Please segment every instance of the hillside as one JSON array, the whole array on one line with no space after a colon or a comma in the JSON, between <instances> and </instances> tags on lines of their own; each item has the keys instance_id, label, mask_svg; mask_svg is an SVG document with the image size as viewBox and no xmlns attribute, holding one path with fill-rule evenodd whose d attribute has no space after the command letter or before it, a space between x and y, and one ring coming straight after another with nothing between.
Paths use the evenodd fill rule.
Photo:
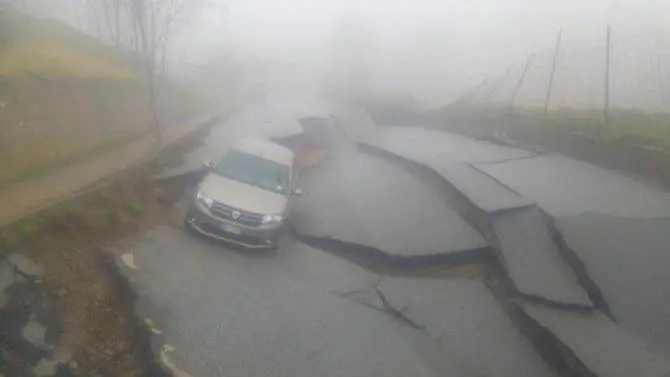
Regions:
<instances>
[{"instance_id":1,"label":"hillside","mask_svg":"<svg viewBox=\"0 0 670 377\"><path fill-rule=\"evenodd\" d=\"M54 170L109 151L147 133L153 123L147 85L140 69L130 53L120 51L60 22L37 18L0 6L0 190L8 185L19 183ZM164 77L158 82L157 115L162 126L168 125L201 109L200 103L188 92Z\"/></svg>"},{"instance_id":2,"label":"hillside","mask_svg":"<svg viewBox=\"0 0 670 377\"><path fill-rule=\"evenodd\" d=\"M139 75L132 63L118 51L60 22L36 18L6 7L0 9L0 77L34 76L43 77L104 78L125 79L139 79Z\"/></svg>"}]
</instances>

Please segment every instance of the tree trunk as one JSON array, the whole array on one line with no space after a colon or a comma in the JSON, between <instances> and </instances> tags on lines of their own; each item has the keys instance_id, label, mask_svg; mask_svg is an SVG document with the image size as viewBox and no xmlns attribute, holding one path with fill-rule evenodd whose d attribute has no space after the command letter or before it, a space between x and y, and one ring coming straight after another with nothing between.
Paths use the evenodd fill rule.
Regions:
<instances>
[{"instance_id":1,"label":"tree trunk","mask_svg":"<svg viewBox=\"0 0 670 377\"><path fill-rule=\"evenodd\" d=\"M133 12L136 23L139 38L141 45L141 53L146 75L150 104L150 108L155 137L158 149L162 146L162 133L157 112L156 89L156 52L153 45L150 42L146 24L147 18L147 13L146 4L138 0L134 0Z\"/></svg>"},{"instance_id":2,"label":"tree trunk","mask_svg":"<svg viewBox=\"0 0 670 377\"><path fill-rule=\"evenodd\" d=\"M116 47L119 48L121 47L121 39L122 41L121 34L121 4L117 3L114 10L115 14L114 15L115 19L114 20L115 42Z\"/></svg>"},{"instance_id":3,"label":"tree trunk","mask_svg":"<svg viewBox=\"0 0 670 377\"><path fill-rule=\"evenodd\" d=\"M147 66L147 79L149 95L151 115L151 120L153 124L154 133L158 149L163 146L163 138L161 126L158 115L157 103L156 98L157 93L156 88L156 74L155 69L148 65Z\"/></svg>"}]
</instances>

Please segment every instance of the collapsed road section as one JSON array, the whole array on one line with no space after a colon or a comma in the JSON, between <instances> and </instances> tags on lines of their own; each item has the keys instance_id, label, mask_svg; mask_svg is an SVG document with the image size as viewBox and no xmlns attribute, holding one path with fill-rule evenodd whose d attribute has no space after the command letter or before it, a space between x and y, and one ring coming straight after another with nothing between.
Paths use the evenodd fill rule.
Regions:
<instances>
[{"instance_id":1,"label":"collapsed road section","mask_svg":"<svg viewBox=\"0 0 670 377\"><path fill-rule=\"evenodd\" d=\"M136 293L136 317L146 327L159 375L200 376L253 376L408 375L474 377L479 376L665 376L669 370L664 354L649 350L640 338L611 320L598 286L561 241L561 234L550 217L531 201L469 165L468 157L456 163L441 155L442 170L374 145L361 146L337 136L319 146L330 149L329 158L317 168L306 170L301 178L306 194L296 198L293 226L297 239L288 234L275 253L250 253L189 235L180 228L179 210L167 225L153 229L131 243L120 247L118 265ZM501 153L473 152L470 157L489 162ZM508 158L530 158L522 151L498 150ZM346 259L325 251L347 252ZM389 265L392 269L368 268L376 265ZM329 122L316 122L315 129Z\"/></svg>"},{"instance_id":2,"label":"collapsed road section","mask_svg":"<svg viewBox=\"0 0 670 377\"><path fill-rule=\"evenodd\" d=\"M406 147L398 148L369 140L358 143L362 150L380 156L413 172L418 181L431 182L436 189L445 192L446 201L489 241L497 253L498 267L490 280L493 292L500 298L520 327L546 361L559 370L576 376L626 376L633 375L666 376L670 371L667 355L649 347L640 337L613 322L607 302L579 258L565 243L552 218L534 204L487 175L482 175L471 165L451 161L436 153L415 153ZM500 195L489 195L492 190L500 191ZM508 202L509 206L505 207L501 201Z\"/></svg>"},{"instance_id":3,"label":"collapsed road section","mask_svg":"<svg viewBox=\"0 0 670 377\"><path fill-rule=\"evenodd\" d=\"M374 156L367 155L354 150L332 156L329 162L316 171L303 176L302 183L308 195L296 200L293 224L294 231L300 237L306 239L327 239L351 245L357 245L380 251L391 259L415 264L422 262L428 265L441 261L442 263L472 260L486 255L487 246L483 238L436 195L403 171Z\"/></svg>"}]
</instances>

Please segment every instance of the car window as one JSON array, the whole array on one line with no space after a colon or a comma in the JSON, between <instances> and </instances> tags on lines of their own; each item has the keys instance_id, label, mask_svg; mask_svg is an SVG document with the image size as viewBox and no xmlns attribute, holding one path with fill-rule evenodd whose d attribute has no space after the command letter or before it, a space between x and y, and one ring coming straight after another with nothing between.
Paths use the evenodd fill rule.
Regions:
<instances>
[{"instance_id":1,"label":"car window","mask_svg":"<svg viewBox=\"0 0 670 377\"><path fill-rule=\"evenodd\" d=\"M228 178L274 192L287 195L289 190L290 170L288 166L269 160L237 150L232 150L225 154L213 170L214 173Z\"/></svg>"}]
</instances>

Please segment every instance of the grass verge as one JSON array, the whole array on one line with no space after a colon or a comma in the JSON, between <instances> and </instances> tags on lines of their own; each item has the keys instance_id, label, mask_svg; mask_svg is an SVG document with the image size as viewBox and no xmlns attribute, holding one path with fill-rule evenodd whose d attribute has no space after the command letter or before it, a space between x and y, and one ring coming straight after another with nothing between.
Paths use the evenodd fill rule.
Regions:
<instances>
[{"instance_id":1,"label":"grass verge","mask_svg":"<svg viewBox=\"0 0 670 377\"><path fill-rule=\"evenodd\" d=\"M10 186L24 182L28 180L34 179L53 171L75 164L84 160L94 158L126 145L134 140L147 134L147 132L139 132L134 134L111 140L104 142L100 145L92 146L71 154L63 158L49 161L43 164L35 165L30 166L26 169L14 172L14 174L8 177L2 177L5 179L0 179L0 190L8 188Z\"/></svg>"}]
</instances>

